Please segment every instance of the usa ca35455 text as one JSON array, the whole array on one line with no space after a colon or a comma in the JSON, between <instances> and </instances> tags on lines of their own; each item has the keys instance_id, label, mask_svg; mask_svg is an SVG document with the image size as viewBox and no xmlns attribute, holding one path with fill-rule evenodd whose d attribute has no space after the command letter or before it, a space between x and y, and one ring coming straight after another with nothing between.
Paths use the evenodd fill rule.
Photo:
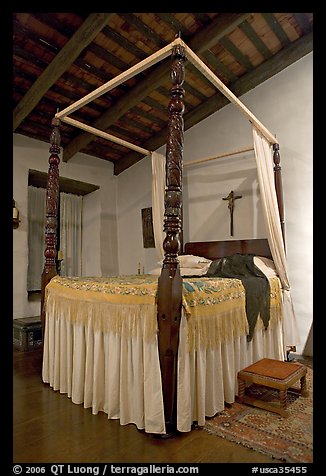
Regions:
<instances>
[{"instance_id":1,"label":"usa ca35455 text","mask_svg":"<svg viewBox=\"0 0 326 476\"><path fill-rule=\"evenodd\" d=\"M307 474L308 470L307 466L278 466L276 467L260 467L259 469L259 473L280 474L290 474L288 475L295 474Z\"/></svg>"}]
</instances>

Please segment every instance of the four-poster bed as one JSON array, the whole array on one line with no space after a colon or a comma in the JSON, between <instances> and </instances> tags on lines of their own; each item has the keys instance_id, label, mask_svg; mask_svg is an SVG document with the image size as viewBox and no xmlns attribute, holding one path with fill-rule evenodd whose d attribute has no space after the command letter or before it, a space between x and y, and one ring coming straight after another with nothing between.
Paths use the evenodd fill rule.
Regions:
<instances>
[{"instance_id":1,"label":"four-poster bed","mask_svg":"<svg viewBox=\"0 0 326 476\"><path fill-rule=\"evenodd\" d=\"M177 40L54 116L52 127L47 194L47 204L45 264L42 276L42 301L41 316L44 334L43 365L43 381L87 407L92 406L94 412L105 411L109 418L119 418L122 425L131 422L151 433L170 434L176 431L189 431L194 420L203 426L205 417L222 410L225 401L232 403L237 392L236 373L242 367L262 357L284 358L281 282L278 277L271 277L271 324L267 330L258 325L251 343L246 340L247 326L244 309L245 295L240 281L233 279L198 280L182 277L178 257L183 254L205 257L211 261L235 253L247 253L268 258L276 257L274 249L267 240L234 240L226 242L188 243L182 246L182 185L184 65L187 58L232 102L237 106L264 137L273 145L276 194L284 239L282 187L280 161L276 139L191 50L181 39ZM67 115L108 91L172 53L172 83L166 146L166 176L165 180L163 262L159 277L137 277L132 282L131 277L101 278L61 278L56 275L56 236L59 184L60 120L68 123L104 138L118 142L145 155L153 153L72 119ZM138 311L146 316L140 320ZM108 371L109 362L115 370ZM122 315L122 305L128 310ZM218 316L220 307L224 311Z\"/></svg>"}]
</instances>

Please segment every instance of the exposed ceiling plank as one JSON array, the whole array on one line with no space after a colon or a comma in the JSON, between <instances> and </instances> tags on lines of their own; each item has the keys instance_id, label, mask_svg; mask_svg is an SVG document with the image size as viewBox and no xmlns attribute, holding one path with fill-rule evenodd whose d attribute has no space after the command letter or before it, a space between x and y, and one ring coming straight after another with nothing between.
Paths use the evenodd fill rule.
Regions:
<instances>
[{"instance_id":1,"label":"exposed ceiling plank","mask_svg":"<svg viewBox=\"0 0 326 476\"><path fill-rule=\"evenodd\" d=\"M250 13L221 13L210 23L196 34L191 40L187 42L188 46L198 55L203 52L213 47L220 39L229 34L251 15Z\"/></svg>"},{"instance_id":2,"label":"exposed ceiling plank","mask_svg":"<svg viewBox=\"0 0 326 476\"><path fill-rule=\"evenodd\" d=\"M145 52L136 45L123 36L119 34L119 33L108 27L105 27L102 32L106 37L112 39L115 43L136 56L139 60L144 60L147 56L146 52Z\"/></svg>"},{"instance_id":3,"label":"exposed ceiling plank","mask_svg":"<svg viewBox=\"0 0 326 476\"><path fill-rule=\"evenodd\" d=\"M14 44L13 52L15 56L21 59L25 60L31 64L37 66L43 70L47 67L46 61L38 57L34 54L26 51L20 47ZM112 77L108 78L108 75L104 73L100 70L86 63L81 58L77 58L74 64L84 71L92 74L97 78L105 82ZM86 91L90 91L94 89L94 86L69 73L65 72L59 77L65 82L71 82L77 86L82 85ZM106 97L112 100L113 96L107 94ZM17 75L22 75L22 71L18 71ZM57 86L52 85L53 90ZM35 77L32 81L36 81ZM47 93L50 88L45 92Z\"/></svg>"},{"instance_id":4,"label":"exposed ceiling plank","mask_svg":"<svg viewBox=\"0 0 326 476\"><path fill-rule=\"evenodd\" d=\"M218 59L210 50L205 51L207 52L202 53L202 57L206 63L212 64L213 68L212 68L217 75L220 74L224 76L228 81L235 81L238 77Z\"/></svg>"},{"instance_id":5,"label":"exposed ceiling plank","mask_svg":"<svg viewBox=\"0 0 326 476\"><path fill-rule=\"evenodd\" d=\"M262 13L262 15L280 42L282 46L283 47L287 46L290 42L290 40L286 33L283 29L281 25L273 13Z\"/></svg>"},{"instance_id":6,"label":"exposed ceiling plank","mask_svg":"<svg viewBox=\"0 0 326 476\"><path fill-rule=\"evenodd\" d=\"M151 72L147 75L146 79L138 83L121 98L117 100L115 104L94 123L94 127L101 130L104 130L114 123L130 109L135 106L154 90L164 82L169 73L169 63L170 59L166 59ZM218 15L211 23L192 38L188 42L189 47L198 54L203 52L213 46L220 39L231 32L240 24L247 19L250 13L227 13ZM95 138L95 135L84 132L78 135L63 151L63 161L66 162Z\"/></svg>"},{"instance_id":7,"label":"exposed ceiling plank","mask_svg":"<svg viewBox=\"0 0 326 476\"><path fill-rule=\"evenodd\" d=\"M309 33L289 45L274 56L262 63L253 70L246 74L229 86L229 88L235 95L239 97L281 71L299 59L312 51L313 47L313 34ZM214 96L184 116L185 131L229 103L229 101L218 91ZM144 157L132 152L128 154L114 164L114 175L119 174ZM142 145L145 149L155 150L166 143L167 128L165 127L162 131L151 138Z\"/></svg>"},{"instance_id":8,"label":"exposed ceiling plank","mask_svg":"<svg viewBox=\"0 0 326 476\"><path fill-rule=\"evenodd\" d=\"M18 56L23 57L33 64L39 64L40 67L45 68L43 60L39 60L36 56L26 52L20 48L20 50L16 45L13 50ZM62 77L66 80L84 88L86 92L90 92L94 90L93 86L86 82L81 80L81 79L65 73ZM187 90L191 91L201 99L206 99L206 97L202 95L189 85L187 85ZM160 126L164 125L160 119L152 115L150 119L153 123L157 122ZM160 107L166 112L166 108L153 100L151 106L155 108ZM148 118L148 113L139 108L137 114L143 117ZM102 72L96 68L92 68L93 72L97 77ZM81 59L81 64L79 64L78 59L74 62L83 68L83 62ZM53 112L52 115L54 115L59 104L52 108ZM93 100L88 106L92 109L94 104L97 105ZM113 97L108 94L104 96L112 101ZM68 95L68 91L62 91L60 95ZM105 73L104 76L103 80L107 81L109 79ZM145 98L143 103L152 102L147 100L149 98ZM73 100L77 100L81 98L75 96ZM169 92L167 89L166 94L169 98ZM124 69L128 69L126 63ZM31 81L37 81L34 77ZM103 107L98 110L102 111ZM54 90L55 86L52 86L53 90Z\"/></svg>"},{"instance_id":9,"label":"exposed ceiling plank","mask_svg":"<svg viewBox=\"0 0 326 476\"><path fill-rule=\"evenodd\" d=\"M142 101L144 102L144 103L154 108L155 109L159 110L167 114L167 109L164 105L159 102L155 100L150 97L148 97Z\"/></svg>"},{"instance_id":10,"label":"exposed ceiling plank","mask_svg":"<svg viewBox=\"0 0 326 476\"><path fill-rule=\"evenodd\" d=\"M240 64L248 71L252 70L254 67L247 56L242 53L234 44L229 38L225 37L226 38L222 38L219 42L229 53L231 53L238 63Z\"/></svg>"},{"instance_id":11,"label":"exposed ceiling plank","mask_svg":"<svg viewBox=\"0 0 326 476\"><path fill-rule=\"evenodd\" d=\"M115 66L119 70L124 71L129 68L129 64L125 63L116 56L108 52L103 48L97 45L91 44L88 49L101 58ZM121 41L127 50L133 51L138 60L142 60L147 57L146 53L141 50L126 39L117 34L106 26L102 31L107 37L112 38L116 41ZM74 64L88 73L92 73L95 77L100 79L105 82L112 79L114 76L108 74L84 61L82 58L77 58ZM15 55L28 61L32 64L36 64L43 70L46 66L46 62L34 55L26 52L21 48L15 45L14 50ZM42 41L36 33L34 33L23 27L16 21L15 24L15 30L25 37L28 37L36 43L40 44ZM90 92L94 90L94 86L80 80L80 78L75 78L73 75L65 73L61 78L78 85L83 85L85 91ZM186 90L202 101L207 98L185 81ZM46 15L42 14L41 19L58 27L59 25ZM57 52L59 48L50 44L46 41L43 46L51 51ZM125 91L131 88L125 84L122 84L117 87ZM115 97L108 92L104 96L111 100ZM60 29L63 34L67 34L67 29L63 30L62 25ZM193 69L199 77L201 76L197 69L193 67ZM169 99L169 91L167 90L165 94ZM143 102L146 103L148 98L144 98ZM161 107L157 103L155 107ZM56 107L53 111L53 115L56 111ZM207 80L209 87L211 85ZM186 105L190 108L192 106ZM191 67L194 65L189 64Z\"/></svg>"},{"instance_id":12,"label":"exposed ceiling plank","mask_svg":"<svg viewBox=\"0 0 326 476\"><path fill-rule=\"evenodd\" d=\"M91 44L88 49L96 55L97 57L102 59L119 70L124 71L130 67L130 65L123 61L118 57L116 55L112 54L104 48L100 46L95 44Z\"/></svg>"},{"instance_id":13,"label":"exposed ceiling plank","mask_svg":"<svg viewBox=\"0 0 326 476\"><path fill-rule=\"evenodd\" d=\"M69 105L72 102L77 101L80 97L74 91L70 91L54 84L50 90L60 96L62 101L61 105L65 107ZM13 68L16 77L22 78L32 84L36 79L34 75L24 72L20 71L15 68ZM103 107L100 106L94 102L89 104L89 108L99 112L103 111ZM56 113L56 108L54 108L52 116ZM69 100L69 104L65 103Z\"/></svg>"},{"instance_id":14,"label":"exposed ceiling plank","mask_svg":"<svg viewBox=\"0 0 326 476\"><path fill-rule=\"evenodd\" d=\"M146 119L151 122L151 123L156 124L161 127L165 125L167 123L159 117L147 111L143 110L140 108L136 106L133 108L129 110L132 111L136 114Z\"/></svg>"},{"instance_id":15,"label":"exposed ceiling plank","mask_svg":"<svg viewBox=\"0 0 326 476\"><path fill-rule=\"evenodd\" d=\"M81 79L82 78L75 77L67 73L66 73L61 77L77 86L83 86L83 87L87 93L94 91L94 86ZM44 61L39 59L34 55L30 53L26 53L25 51L18 47L14 45L14 51L18 56L26 58L29 61L34 64L38 64L40 67L44 68ZM161 127L163 122L159 118L152 115L150 119L153 123L157 122ZM148 119L148 113L139 108L137 114ZM199 96L201 100L206 98L205 96L201 97L200 93L197 93L189 84L186 88ZM96 68L92 68L94 74L98 77L101 71ZM112 102L113 96L108 93L100 97L109 98ZM76 59L76 63L83 69L84 62L82 61L79 63ZM92 107L95 103L93 100L87 107ZM123 70L128 69L128 66L125 62ZM53 108L53 116L55 113L57 108ZM108 78L106 74L104 80L107 82ZM69 94L64 91L62 91L62 95ZM166 91L166 95L169 96L169 91ZM154 100L155 106L153 107L157 107L157 103ZM146 102L148 98L144 98L144 102ZM81 99L78 96L75 100ZM113 58L115 56L111 55Z\"/></svg>"},{"instance_id":16,"label":"exposed ceiling plank","mask_svg":"<svg viewBox=\"0 0 326 476\"><path fill-rule=\"evenodd\" d=\"M239 29L243 31L244 33L250 40L263 57L265 60L271 57L272 53L261 39L257 34L249 22L245 21L242 25L239 26Z\"/></svg>"},{"instance_id":17,"label":"exposed ceiling plank","mask_svg":"<svg viewBox=\"0 0 326 476\"><path fill-rule=\"evenodd\" d=\"M129 64L124 62L116 56L110 53L105 49L98 45L91 43L88 47L88 51L91 51L96 56L103 59L108 63L123 71L129 68ZM25 38L29 38L34 42L49 51L56 54L60 49L58 46L51 44L47 41L43 40L40 36L24 27L16 21L14 23L14 31L18 33ZM114 75L106 73L85 61L82 57L78 57L73 63L87 73L90 73L102 81L106 82L113 78ZM59 31L68 38L73 34L70 28L62 27L61 23L48 14L36 14L40 19ZM33 64L37 64L44 69L48 65L45 61L38 58L15 45L14 48L14 54L28 60ZM140 58L138 54L138 59L144 59L147 55L124 38L119 35L115 40L119 39L127 45L127 50L131 51L136 48L136 50L142 53ZM114 32L109 27L105 26L101 32L108 37L115 37ZM117 87L124 91L129 88L125 83ZM111 96L108 92L106 95L111 98ZM89 87L94 90L94 85ZM30 54L30 60L27 58ZM62 75L64 78L66 75Z\"/></svg>"},{"instance_id":18,"label":"exposed ceiling plank","mask_svg":"<svg viewBox=\"0 0 326 476\"><path fill-rule=\"evenodd\" d=\"M244 94L289 66L293 63L312 51L313 47L313 38L311 33L293 42L285 48L281 50L271 58L262 63L250 72L244 75L235 82L228 87L238 98ZM220 106L221 102L219 95L215 94L210 100L197 107L187 118L187 128L191 127L215 112L225 105ZM227 104L230 102L227 99Z\"/></svg>"},{"instance_id":19,"label":"exposed ceiling plank","mask_svg":"<svg viewBox=\"0 0 326 476\"><path fill-rule=\"evenodd\" d=\"M46 63L43 59L39 58L34 54L29 52L24 51L21 47L15 45L13 49L14 54L20 58L22 58L35 66L36 66L43 70L46 68ZM94 86L85 81L80 78L73 75L68 72L64 72L60 78L77 86L80 86L84 88L86 92L90 92L94 90ZM79 62L77 58L76 63L81 69L86 70L89 74L90 68L84 67L84 62L82 61ZM109 95L104 96L112 101L113 97ZM50 86L45 93L46 94L49 90L51 86ZM107 75L104 80L107 81ZM33 80L36 82L37 78ZM103 80L103 76L100 78Z\"/></svg>"},{"instance_id":20,"label":"exposed ceiling plank","mask_svg":"<svg viewBox=\"0 0 326 476\"><path fill-rule=\"evenodd\" d=\"M63 24L63 22L56 18L54 14L50 13L33 13L34 16L47 26L56 30L62 34L69 38L73 36L74 32L73 28L65 24Z\"/></svg>"},{"instance_id":21,"label":"exposed ceiling plank","mask_svg":"<svg viewBox=\"0 0 326 476\"><path fill-rule=\"evenodd\" d=\"M120 45L126 50L134 54L139 61L144 60L147 56L147 54L133 43L128 40L112 30L111 28L105 27L102 32L109 38L110 38L118 44ZM193 93L197 98L200 94L197 90L196 93L194 91ZM143 103L149 103L148 98L144 98ZM158 108L163 107L157 103L154 107ZM122 69L123 70L127 69L129 65L125 65ZM191 85L187 85L187 90L191 89ZM161 14L163 15L169 15L171 14ZM201 96L198 98L202 100Z\"/></svg>"},{"instance_id":22,"label":"exposed ceiling plank","mask_svg":"<svg viewBox=\"0 0 326 476\"><path fill-rule=\"evenodd\" d=\"M176 33L182 32L182 38L185 43L188 43L189 38L191 37L191 32L185 27L174 17L169 13L157 13L158 16ZM202 55L210 55L210 60L217 69L217 65L224 71L224 75L227 79L232 74L215 56L215 55L208 50ZM204 77L200 73L195 66L188 62L187 67L192 73L203 81L206 85L210 87L211 83ZM190 91L189 84L185 81L184 83L187 91ZM200 100L204 99L199 97Z\"/></svg>"},{"instance_id":23,"label":"exposed ceiling plank","mask_svg":"<svg viewBox=\"0 0 326 476\"><path fill-rule=\"evenodd\" d=\"M190 30L174 17L173 14L169 13L156 13L157 16L167 24L170 28L174 30L175 34L176 33L181 31L182 37L187 37L191 36L191 34Z\"/></svg>"},{"instance_id":24,"label":"exposed ceiling plank","mask_svg":"<svg viewBox=\"0 0 326 476\"><path fill-rule=\"evenodd\" d=\"M119 16L125 20L125 21L131 25L137 30L141 32L146 38L155 44L160 48L163 48L167 43L153 30L147 25L138 17L132 13L119 13Z\"/></svg>"},{"instance_id":25,"label":"exposed ceiling plank","mask_svg":"<svg viewBox=\"0 0 326 476\"><path fill-rule=\"evenodd\" d=\"M16 107L14 111L14 116L13 129L15 130L38 103L41 98L47 91L75 60L86 46L90 44L107 23L109 18L112 13L91 13L82 25L59 52L54 59L46 68Z\"/></svg>"}]
</instances>

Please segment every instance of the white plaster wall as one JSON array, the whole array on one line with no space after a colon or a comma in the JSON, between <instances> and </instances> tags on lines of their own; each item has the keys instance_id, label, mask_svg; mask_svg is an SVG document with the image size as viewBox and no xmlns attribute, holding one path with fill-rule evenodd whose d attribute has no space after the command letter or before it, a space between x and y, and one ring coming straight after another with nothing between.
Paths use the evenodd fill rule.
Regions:
<instances>
[{"instance_id":1,"label":"white plaster wall","mask_svg":"<svg viewBox=\"0 0 326 476\"><path fill-rule=\"evenodd\" d=\"M83 181L97 185L101 188L92 194L92 197L85 201L85 226L83 236L85 246L84 255L83 274L97 275L118 273L117 247L116 208L116 179L113 175L113 165L102 160L79 153L67 163L60 161L60 175L71 179ZM20 213L21 222L19 227L13 231L13 318L28 317L40 314L40 306L38 302L28 302L26 285L27 279L28 252L27 243L27 201L28 169L34 169L44 172L48 172L49 144L17 134L13 135L13 195Z\"/></svg>"},{"instance_id":2,"label":"white plaster wall","mask_svg":"<svg viewBox=\"0 0 326 476\"><path fill-rule=\"evenodd\" d=\"M254 89L241 97L242 101L271 132L276 134L280 148L284 193L288 268L294 304L301 340L298 344L298 352L312 355L312 341L308 338L312 324L312 176L313 172L312 153L312 130L313 126L312 105L312 72L313 57L311 53ZM237 239L266 237L261 209L255 162L253 153L247 153L195 167L184 168L184 241ZM151 206L151 168L149 158L146 158L118 176L118 218L119 264L121 273L134 273L140 261L145 263L145 272L156 265L156 254L142 247L140 208ZM184 162L240 148L252 144L252 133L250 124L234 105L230 104L185 132ZM229 216L226 202L221 199L232 189L244 197L235 202L234 219L234 237L229 236ZM158 152L164 152L163 146Z\"/></svg>"},{"instance_id":3,"label":"white plaster wall","mask_svg":"<svg viewBox=\"0 0 326 476\"><path fill-rule=\"evenodd\" d=\"M154 248L143 248L142 222L141 219L141 208L152 207L151 185L152 181L151 160L149 156L142 160L128 169L118 176L118 199L117 204L118 226L118 236L119 270L120 274L137 274L139 265L142 273L144 267L145 273L157 266L158 257Z\"/></svg>"},{"instance_id":4,"label":"white plaster wall","mask_svg":"<svg viewBox=\"0 0 326 476\"><path fill-rule=\"evenodd\" d=\"M101 276L101 246L100 233L101 223L99 219L100 213L100 198L99 200L100 189L84 196L82 204L82 276Z\"/></svg>"}]
</instances>

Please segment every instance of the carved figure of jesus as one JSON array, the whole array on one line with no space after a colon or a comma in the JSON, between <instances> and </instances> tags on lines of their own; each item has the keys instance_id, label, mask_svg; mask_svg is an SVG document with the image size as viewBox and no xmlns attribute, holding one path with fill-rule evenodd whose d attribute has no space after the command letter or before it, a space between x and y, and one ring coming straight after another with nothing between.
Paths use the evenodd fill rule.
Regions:
<instances>
[{"instance_id":1,"label":"carved figure of jesus","mask_svg":"<svg viewBox=\"0 0 326 476\"><path fill-rule=\"evenodd\" d=\"M234 206L234 202L237 198L238 199L242 198L242 196L235 196L233 190L231 190L227 197L221 198L224 200L228 200L228 206L230 213L230 235L233 236L233 218Z\"/></svg>"}]
</instances>

